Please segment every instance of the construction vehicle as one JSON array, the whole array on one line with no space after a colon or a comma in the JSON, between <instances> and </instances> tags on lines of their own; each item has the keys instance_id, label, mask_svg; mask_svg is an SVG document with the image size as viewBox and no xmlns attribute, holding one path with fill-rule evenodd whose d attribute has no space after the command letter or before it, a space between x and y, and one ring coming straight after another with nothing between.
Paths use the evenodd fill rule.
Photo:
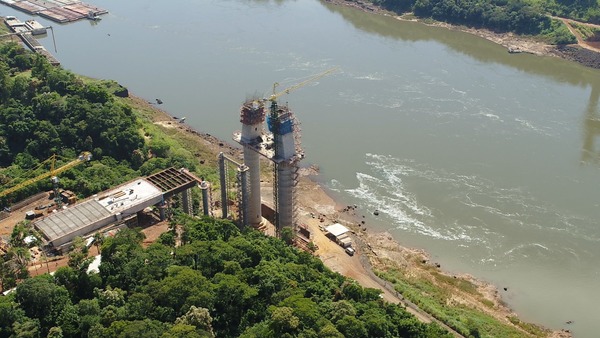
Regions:
<instances>
[{"instance_id":1,"label":"construction vehicle","mask_svg":"<svg viewBox=\"0 0 600 338\"><path fill-rule=\"evenodd\" d=\"M46 178L51 177L53 184L54 184L55 196L59 196L60 200L60 194L58 194L58 175L78 165L91 160L92 156L90 152L82 152L75 160L68 162L68 163L57 168L54 168L56 160L56 155L53 155L49 158L38 165L33 171L37 170L45 165L50 164L50 171L44 173L35 177L26 180L10 188L0 191L0 198L4 198L10 194L23 188Z\"/></svg>"}]
</instances>

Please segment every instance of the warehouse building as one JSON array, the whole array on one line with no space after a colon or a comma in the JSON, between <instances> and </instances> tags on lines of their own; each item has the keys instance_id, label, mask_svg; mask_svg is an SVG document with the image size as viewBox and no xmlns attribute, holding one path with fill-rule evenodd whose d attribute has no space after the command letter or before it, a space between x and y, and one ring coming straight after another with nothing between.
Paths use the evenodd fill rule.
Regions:
<instances>
[{"instance_id":1,"label":"warehouse building","mask_svg":"<svg viewBox=\"0 0 600 338\"><path fill-rule=\"evenodd\" d=\"M184 169L178 170L170 168L145 178L139 178L102 193L50 215L33 223L34 227L40 231L48 245L58 249L65 247L77 236L85 236L107 226L121 224L136 218L138 213L148 207L158 206L163 218L164 201L178 193L182 193L184 204L191 204L191 195L188 190L197 185L199 179ZM193 209L191 205L183 206L190 214Z\"/></svg>"}]
</instances>

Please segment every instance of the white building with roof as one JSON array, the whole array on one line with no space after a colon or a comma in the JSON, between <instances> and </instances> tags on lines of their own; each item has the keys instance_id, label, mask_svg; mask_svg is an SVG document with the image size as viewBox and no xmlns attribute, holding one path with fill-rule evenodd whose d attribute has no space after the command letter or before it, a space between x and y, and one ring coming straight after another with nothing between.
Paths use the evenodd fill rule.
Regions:
<instances>
[{"instance_id":1,"label":"white building with roof","mask_svg":"<svg viewBox=\"0 0 600 338\"><path fill-rule=\"evenodd\" d=\"M352 240L349 234L350 230L344 226L338 223L336 223L329 226L325 227L326 232L331 236L334 237L337 243L344 248L352 246Z\"/></svg>"},{"instance_id":2,"label":"white building with roof","mask_svg":"<svg viewBox=\"0 0 600 338\"><path fill-rule=\"evenodd\" d=\"M137 179L118 188L107 192L98 197L74 205L35 222L34 226L44 235L50 245L58 247L70 241L77 236L82 236L136 213L147 207L160 203L164 196L160 189L143 179Z\"/></svg>"},{"instance_id":3,"label":"white building with roof","mask_svg":"<svg viewBox=\"0 0 600 338\"><path fill-rule=\"evenodd\" d=\"M101 193L94 197L51 214L34 222L33 226L42 233L48 245L58 248L70 242L76 237L92 233L111 224L118 224L148 207L161 204L176 193L187 193L187 190L197 185L197 179L186 171L170 168L145 178L139 178L121 185L111 190ZM190 205L188 209L193 210Z\"/></svg>"}]
</instances>

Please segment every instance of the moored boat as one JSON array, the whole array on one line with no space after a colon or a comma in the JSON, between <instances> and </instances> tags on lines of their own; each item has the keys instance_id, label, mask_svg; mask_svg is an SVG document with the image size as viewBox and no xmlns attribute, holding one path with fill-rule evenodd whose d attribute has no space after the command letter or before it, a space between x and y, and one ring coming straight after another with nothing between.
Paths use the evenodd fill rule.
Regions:
<instances>
[{"instance_id":1,"label":"moored boat","mask_svg":"<svg viewBox=\"0 0 600 338\"><path fill-rule=\"evenodd\" d=\"M97 15L97 13L91 10L87 13L86 18L90 20L97 21L102 19L101 17Z\"/></svg>"}]
</instances>

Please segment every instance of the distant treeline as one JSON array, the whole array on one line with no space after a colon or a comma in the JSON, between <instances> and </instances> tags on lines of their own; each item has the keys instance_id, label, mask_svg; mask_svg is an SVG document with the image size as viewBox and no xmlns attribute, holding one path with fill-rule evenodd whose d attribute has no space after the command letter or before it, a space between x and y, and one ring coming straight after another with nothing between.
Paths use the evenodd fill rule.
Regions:
<instances>
[{"instance_id":1,"label":"distant treeline","mask_svg":"<svg viewBox=\"0 0 600 338\"><path fill-rule=\"evenodd\" d=\"M561 16L593 23L600 23L600 7L597 0L577 0L573 1L561 0L372 0L373 3L389 10L399 13L413 12L419 18L431 18L439 21L479 28L486 28L498 32L514 32L519 34L536 35L544 36L549 42L557 44L571 43L576 40L560 22L551 19L548 15Z\"/></svg>"}]
</instances>

